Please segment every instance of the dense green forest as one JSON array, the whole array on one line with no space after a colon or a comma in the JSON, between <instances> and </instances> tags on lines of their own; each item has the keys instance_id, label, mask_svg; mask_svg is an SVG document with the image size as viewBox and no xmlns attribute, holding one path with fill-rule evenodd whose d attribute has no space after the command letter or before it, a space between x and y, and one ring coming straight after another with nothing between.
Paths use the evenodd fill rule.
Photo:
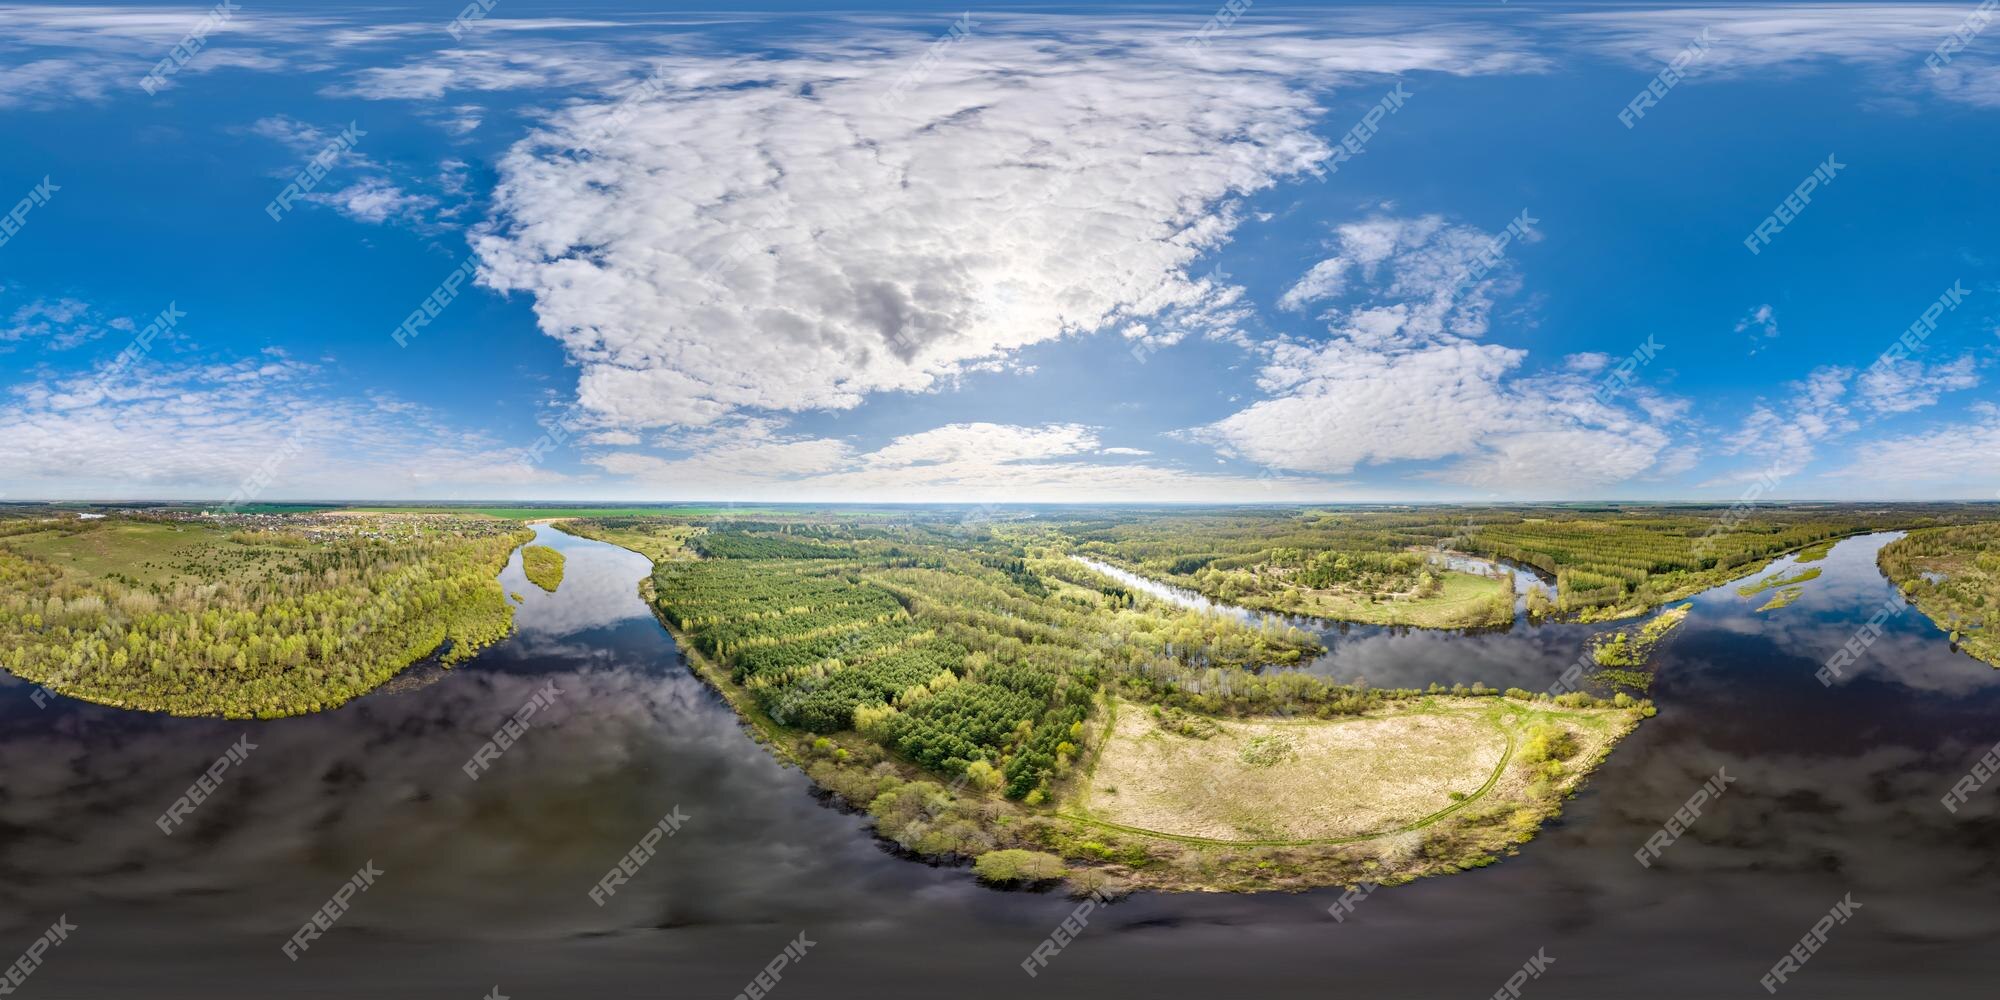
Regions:
<instances>
[{"instance_id":1,"label":"dense green forest","mask_svg":"<svg viewBox=\"0 0 2000 1000\"><path fill-rule=\"evenodd\" d=\"M1996 618L2000 618L2000 524L1991 523L1918 530L1884 547L1877 556L1881 570L1906 593L1912 602L1967 653L2000 667L2000 635L1995 632Z\"/></svg>"},{"instance_id":2,"label":"dense green forest","mask_svg":"<svg viewBox=\"0 0 2000 1000\"><path fill-rule=\"evenodd\" d=\"M443 649L442 661L455 663L511 631L511 612L495 576L513 548L533 536L516 524L457 518L323 518L279 520L267 529L243 517L226 527L192 517L116 516L100 520L28 519L0 522L0 663L17 676L88 701L177 714L270 717L321 711L366 692L416 661Z\"/></svg>"},{"instance_id":3,"label":"dense green forest","mask_svg":"<svg viewBox=\"0 0 2000 1000\"><path fill-rule=\"evenodd\" d=\"M1085 719L1105 677L1116 672L1141 677L1153 669L1192 673L1298 661L1318 646L1298 629L1251 627L1228 617L1189 612L1143 600L1116 583L1049 552L1041 534L972 538L924 527L774 525L712 527L691 542L707 559L659 563L652 582L662 614L702 653L724 664L777 724L818 734L854 729L926 769L1002 787L1010 797L1040 800L1077 757Z\"/></svg>"}]
</instances>

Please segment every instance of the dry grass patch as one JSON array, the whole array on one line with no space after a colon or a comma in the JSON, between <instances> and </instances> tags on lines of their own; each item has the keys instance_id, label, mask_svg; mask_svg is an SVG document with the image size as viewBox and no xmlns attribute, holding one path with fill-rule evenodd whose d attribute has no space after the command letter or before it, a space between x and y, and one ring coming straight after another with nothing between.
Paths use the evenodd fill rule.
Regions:
<instances>
[{"instance_id":1,"label":"dry grass patch","mask_svg":"<svg viewBox=\"0 0 2000 1000\"><path fill-rule=\"evenodd\" d=\"M1232 841L1295 841L1365 837L1410 826L1467 798L1474 797L1490 782L1509 749L1503 714L1493 698L1436 699L1371 715L1341 720L1293 719L1217 720L1214 735L1195 739L1161 726L1146 706L1120 703L1110 739L1077 800L1080 812L1100 821L1173 835Z\"/></svg>"}]
</instances>

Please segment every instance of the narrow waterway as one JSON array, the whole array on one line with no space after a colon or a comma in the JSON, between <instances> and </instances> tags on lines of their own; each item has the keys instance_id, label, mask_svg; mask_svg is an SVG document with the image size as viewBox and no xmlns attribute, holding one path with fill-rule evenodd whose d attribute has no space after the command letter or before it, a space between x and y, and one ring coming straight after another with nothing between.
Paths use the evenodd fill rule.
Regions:
<instances>
[{"instance_id":1,"label":"narrow waterway","mask_svg":"<svg viewBox=\"0 0 2000 1000\"><path fill-rule=\"evenodd\" d=\"M0 694L0 946L17 954L60 914L79 927L19 992L19 997L482 997L734 997L801 931L816 944L784 972L776 998L1489 996L1538 949L1556 962L1523 996L1557 998L1764 996L1756 980L1843 895L1864 905L1785 991L1795 997L1984 996L1999 970L1999 789L1982 789L1953 814L1939 798L2000 738L2000 672L1957 652L1914 610L1896 613L1848 674L1829 688L1813 674L1892 593L1872 562L1886 535L1842 541L1792 607L1761 614L1726 587L1697 596L1689 622L1661 648L1653 694L1661 710L1610 757L1562 818L1516 856L1484 870L1375 891L1341 923L1324 912L1341 891L1243 896L1142 894L1091 914L1079 937L1032 980L1019 964L1076 906L1060 895L990 892L956 870L896 858L745 735L727 706L680 665L674 645L635 594L647 562L627 551L538 527L568 558L562 589L546 595L508 567L502 583L522 596L516 635L457 668L318 716L256 723L161 718L59 700L40 710L11 677ZM1481 635L1350 629L1323 668L1389 684L1464 680L1544 689L1576 655L1587 628L1550 626ZM295 963L279 947L357 869L370 860L385 874ZM257 746L180 830L163 836L153 820L241 735ZM1719 768L1735 779L1654 866L1640 867L1631 854ZM687 820L602 908L587 893L649 828L677 807ZM462 767L511 715L551 683L559 693L476 782Z\"/></svg>"}]
</instances>

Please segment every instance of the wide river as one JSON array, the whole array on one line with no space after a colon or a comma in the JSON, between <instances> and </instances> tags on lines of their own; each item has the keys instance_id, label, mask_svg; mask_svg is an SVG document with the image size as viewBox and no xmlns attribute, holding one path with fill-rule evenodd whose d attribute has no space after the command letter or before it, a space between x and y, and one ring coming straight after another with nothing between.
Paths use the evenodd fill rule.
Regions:
<instances>
[{"instance_id":1,"label":"wide river","mask_svg":"<svg viewBox=\"0 0 2000 1000\"><path fill-rule=\"evenodd\" d=\"M1873 563L1886 534L1841 542L1796 605L1761 614L1726 587L1695 597L1692 617L1658 653L1657 716L1619 747L1557 823L1500 865L1375 892L1339 923L1325 913L1341 891L1253 895L1140 894L1090 915L1080 937L1031 980L1019 964L1076 906L1063 896L984 890L966 872L897 859L746 736L725 704L689 674L634 590L649 569L643 557L541 526L537 535L568 556L567 580L553 596L526 583L516 555L501 580L525 598L514 637L449 672L428 671L327 714L263 723L173 719L56 700L39 709L18 680L0 688L0 963L10 962L61 914L78 927L18 991L17 997L311 997L538 998L732 998L801 931L815 943L773 990L786 998L1485 997L1538 952L1555 961L1522 995L1533 998L1765 996L1757 980L1836 903L1849 895L1860 906L1784 989L1786 997L1989 997L2000 972L2000 786L1976 792L1953 814L1938 801L2000 737L2000 672L1958 652L1913 609L1896 614L1842 682L1825 687L1814 670L1892 595ZM1475 680L1544 690L1600 627L1551 626L1472 635L1357 628L1338 635L1316 670L1392 685ZM1650 869L1631 855L1718 768L1735 780ZM280 946L365 862L383 873L296 962ZM255 747L171 837L154 821L230 745L245 735ZM677 808L686 822L602 907L587 893L647 829ZM476 782L461 768L510 715L551 682L560 695Z\"/></svg>"}]
</instances>

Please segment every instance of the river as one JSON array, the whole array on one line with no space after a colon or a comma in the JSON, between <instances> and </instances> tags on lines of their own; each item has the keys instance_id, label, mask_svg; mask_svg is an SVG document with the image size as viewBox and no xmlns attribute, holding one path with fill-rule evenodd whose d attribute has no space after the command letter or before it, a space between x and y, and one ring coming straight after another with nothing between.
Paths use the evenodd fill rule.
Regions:
<instances>
[{"instance_id":1,"label":"river","mask_svg":"<svg viewBox=\"0 0 2000 1000\"><path fill-rule=\"evenodd\" d=\"M1246 896L1141 894L1090 914L1077 940L1030 980L1019 964L1077 905L1059 895L987 891L965 872L895 858L748 737L719 698L689 674L634 590L649 569L643 557L540 525L536 535L567 555L566 582L551 596L525 582L516 555L501 580L524 598L515 635L465 664L316 716L257 723L175 719L56 700L40 710L11 677L0 696L0 961L9 961L61 914L78 927L16 994L22 997L483 997L733 997L801 931L815 944L781 975L774 997L1488 997L1538 950L1555 961L1522 995L1533 998L1764 996L1757 979L1844 895L1863 905L1787 986L1787 997L1988 996L2000 959L1991 945L2000 928L2000 789L1981 790L1953 815L1938 801L2000 735L2000 672L1957 652L1913 609L1897 613L1841 682L1825 687L1813 674L1892 593L1872 563L1887 534L1841 541L1795 605L1763 615L1725 586L1695 597L1691 618L1658 652L1657 715L1621 745L1556 823L1514 857L1483 870L1373 892L1341 923L1324 912L1341 891ZM1478 635L1351 629L1325 671L1362 670L1377 685L1463 680L1545 689L1597 627L1547 626ZM241 735L256 746L182 828L163 836L154 819ZM354 872L369 861L384 874L294 963L279 947ZM1632 852L1719 767L1734 780L1651 869ZM587 893L646 830L678 807L686 821L602 908ZM551 682L560 693L476 782L462 766L510 715Z\"/></svg>"}]
</instances>

